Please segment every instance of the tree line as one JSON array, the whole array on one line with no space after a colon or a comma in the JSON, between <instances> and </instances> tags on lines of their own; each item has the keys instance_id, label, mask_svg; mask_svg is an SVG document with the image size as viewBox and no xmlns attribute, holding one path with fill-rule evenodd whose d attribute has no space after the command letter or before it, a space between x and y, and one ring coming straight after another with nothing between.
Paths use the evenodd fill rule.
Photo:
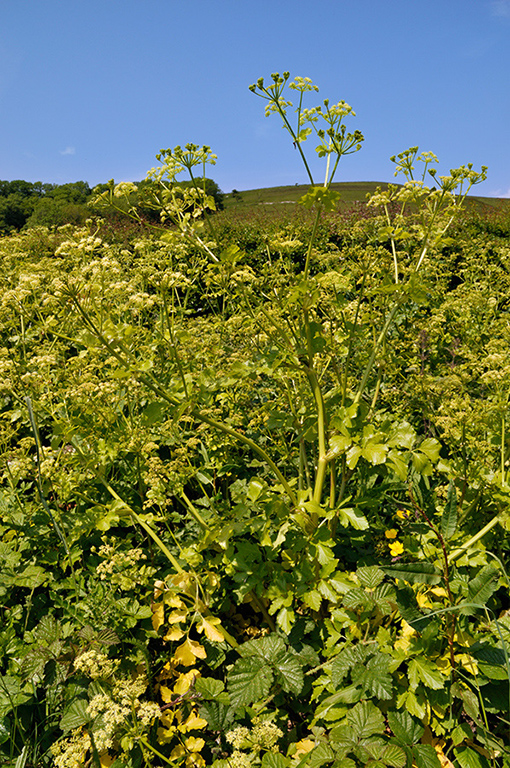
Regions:
<instances>
[{"instance_id":1,"label":"tree line","mask_svg":"<svg viewBox=\"0 0 510 768\"><path fill-rule=\"evenodd\" d=\"M0 235L6 235L23 229L38 226L61 226L65 224L82 225L93 212L89 204L92 190L87 181L78 181L59 185L55 184L17 180L10 181L0 180ZM206 178L206 192L214 197L218 209L223 208L223 194L215 181ZM150 209L144 210L143 197L141 194L138 201L141 211L150 220L153 214ZM144 181L139 183L140 191L147 188L152 182ZM107 184L101 185L97 188L106 188ZM190 182L182 182L183 187Z\"/></svg>"}]
</instances>

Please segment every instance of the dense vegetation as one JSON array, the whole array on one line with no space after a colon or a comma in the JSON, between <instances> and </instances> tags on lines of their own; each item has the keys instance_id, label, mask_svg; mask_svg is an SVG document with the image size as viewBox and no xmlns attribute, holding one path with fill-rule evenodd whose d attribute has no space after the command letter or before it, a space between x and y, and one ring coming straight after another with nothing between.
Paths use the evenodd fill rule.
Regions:
<instances>
[{"instance_id":1,"label":"dense vegetation","mask_svg":"<svg viewBox=\"0 0 510 768\"><path fill-rule=\"evenodd\" d=\"M175 177L215 159L208 147L166 150L149 176L153 192L142 200L136 184L109 185L96 191L93 210L123 211L132 228L91 216L82 226L35 227L1 238L0 365L1 408L0 565L0 760L8 766L189 766L288 768L412 768L510 766L508 537L510 356L507 310L510 293L509 208L462 214L465 193L486 175L466 166L439 177L433 155L412 148L393 159L405 183L376 192L367 205L339 212L337 194L331 185L339 158L361 146L362 135L344 129L352 110L343 102L305 111L302 100L315 86L286 74L252 87L283 120L299 149L314 134L331 170L324 187L312 186L299 207L215 210L214 198L199 185L176 186ZM287 85L298 95L297 129L289 123Z\"/></svg>"}]
</instances>

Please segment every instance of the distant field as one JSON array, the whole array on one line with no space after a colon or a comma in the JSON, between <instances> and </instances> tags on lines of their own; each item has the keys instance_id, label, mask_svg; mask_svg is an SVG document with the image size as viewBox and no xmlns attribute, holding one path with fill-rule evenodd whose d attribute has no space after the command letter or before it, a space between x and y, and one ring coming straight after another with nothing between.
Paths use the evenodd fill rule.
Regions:
<instances>
[{"instance_id":1,"label":"distant field","mask_svg":"<svg viewBox=\"0 0 510 768\"><path fill-rule=\"evenodd\" d=\"M310 186L306 184L300 185L291 185L240 191L236 194L230 193L225 195L224 202L225 208L237 207L242 208L257 205L286 205L297 202L306 192ZM336 190L341 194L340 205L350 205L356 202L365 202L367 194L375 192L377 187L386 187L388 182L340 182L332 184L332 188ZM503 198L469 196L469 201L477 207L484 208L493 208L498 207L503 203L510 206L510 200Z\"/></svg>"}]
</instances>

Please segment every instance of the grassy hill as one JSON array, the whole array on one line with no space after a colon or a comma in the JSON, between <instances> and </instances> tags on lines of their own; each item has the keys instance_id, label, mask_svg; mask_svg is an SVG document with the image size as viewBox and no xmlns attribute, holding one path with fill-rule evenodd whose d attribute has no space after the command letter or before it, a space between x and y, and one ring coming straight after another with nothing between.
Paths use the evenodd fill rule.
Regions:
<instances>
[{"instance_id":1,"label":"grassy hill","mask_svg":"<svg viewBox=\"0 0 510 768\"><path fill-rule=\"evenodd\" d=\"M255 189L226 194L224 200L225 208L238 207L249 207L257 205L286 205L297 202L306 192L309 188L308 184L297 185L292 185ZM332 184L332 188L341 193L340 205L349 206L356 202L365 202L368 194L374 193L377 187L386 187L388 182L377 182L340 182ZM476 196L469 196L470 203L478 208L490 209L500 207L502 203L510 205L510 199Z\"/></svg>"}]
</instances>

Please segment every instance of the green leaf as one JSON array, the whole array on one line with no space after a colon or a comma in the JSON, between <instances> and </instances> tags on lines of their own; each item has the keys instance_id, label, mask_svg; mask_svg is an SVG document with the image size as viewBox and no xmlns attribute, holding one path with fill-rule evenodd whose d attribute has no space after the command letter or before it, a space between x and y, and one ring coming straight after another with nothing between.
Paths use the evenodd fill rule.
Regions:
<instances>
[{"instance_id":1,"label":"green leaf","mask_svg":"<svg viewBox=\"0 0 510 768\"><path fill-rule=\"evenodd\" d=\"M406 745L412 745L419 741L424 732L424 728L422 724L416 720L405 710L391 711L388 714L388 724L396 738L402 743Z\"/></svg>"},{"instance_id":2,"label":"green leaf","mask_svg":"<svg viewBox=\"0 0 510 768\"><path fill-rule=\"evenodd\" d=\"M307 768L318 768L324 764L334 761L335 755L329 744L321 743L314 748L306 757L304 763Z\"/></svg>"},{"instance_id":3,"label":"green leaf","mask_svg":"<svg viewBox=\"0 0 510 768\"><path fill-rule=\"evenodd\" d=\"M262 658L242 658L235 662L233 669L228 673L228 689L232 703L235 707L242 706L248 706L268 696L273 680L273 672Z\"/></svg>"},{"instance_id":4,"label":"green leaf","mask_svg":"<svg viewBox=\"0 0 510 768\"><path fill-rule=\"evenodd\" d=\"M356 508L343 507L338 509L338 517L340 522L343 527L351 526L357 530L365 530L369 528L369 523L365 516Z\"/></svg>"},{"instance_id":5,"label":"green leaf","mask_svg":"<svg viewBox=\"0 0 510 768\"><path fill-rule=\"evenodd\" d=\"M430 618L423 615L419 608L415 594L410 586L406 586L396 591L396 602L402 617L409 625L418 632L422 632L425 627L430 623Z\"/></svg>"},{"instance_id":6,"label":"green leaf","mask_svg":"<svg viewBox=\"0 0 510 768\"><path fill-rule=\"evenodd\" d=\"M65 711L60 721L60 727L64 733L87 724L91 719L87 712L88 700L84 698L76 698Z\"/></svg>"},{"instance_id":7,"label":"green leaf","mask_svg":"<svg viewBox=\"0 0 510 768\"><path fill-rule=\"evenodd\" d=\"M385 727L383 715L379 709L370 701L357 703L354 707L347 715L347 719L355 735L359 739L366 738L375 734L383 734Z\"/></svg>"},{"instance_id":8,"label":"green leaf","mask_svg":"<svg viewBox=\"0 0 510 768\"><path fill-rule=\"evenodd\" d=\"M468 602L472 603L481 607L485 605L497 588L497 584L499 573L496 569L489 565L482 568L474 579L468 583Z\"/></svg>"},{"instance_id":9,"label":"green leaf","mask_svg":"<svg viewBox=\"0 0 510 768\"><path fill-rule=\"evenodd\" d=\"M441 764L434 748L430 744L425 744L413 745L413 755L417 768L441 768Z\"/></svg>"},{"instance_id":10,"label":"green leaf","mask_svg":"<svg viewBox=\"0 0 510 768\"><path fill-rule=\"evenodd\" d=\"M0 716L2 718L15 708L29 701L33 695L31 691L24 689L19 678L12 676L0 676Z\"/></svg>"},{"instance_id":11,"label":"green leaf","mask_svg":"<svg viewBox=\"0 0 510 768\"><path fill-rule=\"evenodd\" d=\"M489 764L488 760L478 752L466 746L462 746L454 749L455 756L458 761L461 768L488 768Z\"/></svg>"},{"instance_id":12,"label":"green leaf","mask_svg":"<svg viewBox=\"0 0 510 768\"><path fill-rule=\"evenodd\" d=\"M424 657L413 658L409 663L408 675L411 686L414 690L421 681L426 687L438 690L444 687L445 680L435 665Z\"/></svg>"},{"instance_id":13,"label":"green leaf","mask_svg":"<svg viewBox=\"0 0 510 768\"><path fill-rule=\"evenodd\" d=\"M261 763L262 768L285 768L290 764L290 759L286 757L279 753L267 752L263 757Z\"/></svg>"},{"instance_id":14,"label":"green leaf","mask_svg":"<svg viewBox=\"0 0 510 768\"><path fill-rule=\"evenodd\" d=\"M268 663L274 663L280 658L284 656L286 652L286 646L284 641L279 635L273 634L245 642L238 649L239 654L244 658L253 657L258 657L265 660Z\"/></svg>"},{"instance_id":15,"label":"green leaf","mask_svg":"<svg viewBox=\"0 0 510 768\"><path fill-rule=\"evenodd\" d=\"M277 681L281 684L284 691L298 695L302 690L304 682L304 677L302 667L298 658L295 654L289 652L282 658L275 663L276 675Z\"/></svg>"},{"instance_id":16,"label":"green leaf","mask_svg":"<svg viewBox=\"0 0 510 768\"><path fill-rule=\"evenodd\" d=\"M203 699L217 699L218 696L224 692L224 684L220 679L197 677L195 681L195 690L201 695Z\"/></svg>"},{"instance_id":17,"label":"green leaf","mask_svg":"<svg viewBox=\"0 0 510 768\"><path fill-rule=\"evenodd\" d=\"M426 438L419 446L419 450L423 453L433 462L438 460L441 448L441 444L436 439L432 438Z\"/></svg>"},{"instance_id":18,"label":"green leaf","mask_svg":"<svg viewBox=\"0 0 510 768\"><path fill-rule=\"evenodd\" d=\"M456 489L454 483L450 482L447 496L447 500L441 520L441 532L444 538L447 539L451 538L457 529L457 502Z\"/></svg>"},{"instance_id":19,"label":"green leaf","mask_svg":"<svg viewBox=\"0 0 510 768\"><path fill-rule=\"evenodd\" d=\"M356 575L361 586L367 589L373 590L384 580L384 574L378 566L364 566L358 568L356 571Z\"/></svg>"},{"instance_id":20,"label":"green leaf","mask_svg":"<svg viewBox=\"0 0 510 768\"><path fill-rule=\"evenodd\" d=\"M200 716L207 720L211 730L216 731L223 732L227 730L234 720L235 712L234 708L218 701L206 701L201 704L199 711Z\"/></svg>"},{"instance_id":21,"label":"green leaf","mask_svg":"<svg viewBox=\"0 0 510 768\"><path fill-rule=\"evenodd\" d=\"M11 736L11 729L10 724L7 717L0 722L0 744L2 744L9 740Z\"/></svg>"},{"instance_id":22,"label":"green leaf","mask_svg":"<svg viewBox=\"0 0 510 768\"><path fill-rule=\"evenodd\" d=\"M432 563L426 562L419 562L417 563L398 563L388 566L384 566L383 570L386 575L406 581L410 583L419 583L435 585L439 583L442 579L442 574L440 570L435 567Z\"/></svg>"},{"instance_id":23,"label":"green leaf","mask_svg":"<svg viewBox=\"0 0 510 768\"><path fill-rule=\"evenodd\" d=\"M316 186L312 188L298 200L298 203L309 209L315 206L322 205L326 211L334 211L337 209L340 198L340 193L328 188Z\"/></svg>"},{"instance_id":24,"label":"green leaf","mask_svg":"<svg viewBox=\"0 0 510 768\"><path fill-rule=\"evenodd\" d=\"M364 687L365 691L369 692L374 696L381 700L388 700L392 698L393 690L393 685L392 678L388 671L389 657L379 653L370 659L366 665L357 665L352 672L352 678L353 682Z\"/></svg>"},{"instance_id":25,"label":"green leaf","mask_svg":"<svg viewBox=\"0 0 510 768\"><path fill-rule=\"evenodd\" d=\"M388 449L388 445L384 443L377 443L369 442L362 448L362 456L368 461L375 465L383 464L386 460Z\"/></svg>"}]
</instances>

